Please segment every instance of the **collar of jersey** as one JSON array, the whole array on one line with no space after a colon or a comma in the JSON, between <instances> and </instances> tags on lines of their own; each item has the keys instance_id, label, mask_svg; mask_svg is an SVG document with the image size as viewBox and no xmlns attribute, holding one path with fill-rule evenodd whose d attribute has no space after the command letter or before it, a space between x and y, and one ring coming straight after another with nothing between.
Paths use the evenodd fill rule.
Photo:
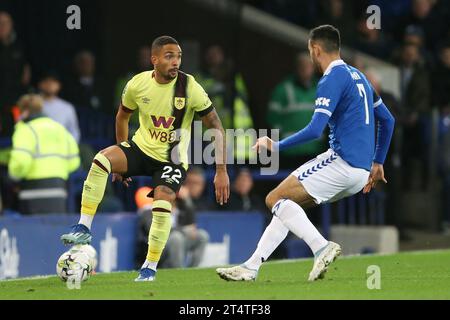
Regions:
<instances>
[{"instance_id":1,"label":"collar of jersey","mask_svg":"<svg viewBox=\"0 0 450 320\"><path fill-rule=\"evenodd\" d=\"M329 65L325 71L323 75L327 75L331 72L332 68L339 65L343 65L346 64L342 59L339 59L332 61Z\"/></svg>"},{"instance_id":2,"label":"collar of jersey","mask_svg":"<svg viewBox=\"0 0 450 320\"><path fill-rule=\"evenodd\" d=\"M158 83L153 75L154 71L155 70L152 70L151 77L151 81L153 81L157 86L162 87L168 87L172 85L176 82L178 76L168 83L164 84L162 84Z\"/></svg>"}]
</instances>

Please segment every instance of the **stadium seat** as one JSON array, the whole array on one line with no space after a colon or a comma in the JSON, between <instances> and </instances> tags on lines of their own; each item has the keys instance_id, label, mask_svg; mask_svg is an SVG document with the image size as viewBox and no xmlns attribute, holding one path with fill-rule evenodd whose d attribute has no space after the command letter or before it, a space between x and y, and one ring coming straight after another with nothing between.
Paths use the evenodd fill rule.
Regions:
<instances>
[{"instance_id":1,"label":"stadium seat","mask_svg":"<svg viewBox=\"0 0 450 320\"><path fill-rule=\"evenodd\" d=\"M114 138L115 136L115 120L113 115L109 115L102 112L90 109L85 107L77 106L76 111L78 116L81 134L81 141L90 145L95 150L100 150L110 145L115 144Z\"/></svg>"}]
</instances>

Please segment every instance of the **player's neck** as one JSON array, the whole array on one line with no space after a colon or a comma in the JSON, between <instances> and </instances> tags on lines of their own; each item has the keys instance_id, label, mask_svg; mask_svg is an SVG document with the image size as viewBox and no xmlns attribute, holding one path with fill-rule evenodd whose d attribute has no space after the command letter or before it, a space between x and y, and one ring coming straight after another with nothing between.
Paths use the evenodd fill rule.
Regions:
<instances>
[{"instance_id":1,"label":"player's neck","mask_svg":"<svg viewBox=\"0 0 450 320\"><path fill-rule=\"evenodd\" d=\"M340 60L341 58L339 54L335 55L330 55L326 57L324 57L324 61L323 59L321 66L322 70L322 73L326 73L325 72L333 61Z\"/></svg>"}]
</instances>

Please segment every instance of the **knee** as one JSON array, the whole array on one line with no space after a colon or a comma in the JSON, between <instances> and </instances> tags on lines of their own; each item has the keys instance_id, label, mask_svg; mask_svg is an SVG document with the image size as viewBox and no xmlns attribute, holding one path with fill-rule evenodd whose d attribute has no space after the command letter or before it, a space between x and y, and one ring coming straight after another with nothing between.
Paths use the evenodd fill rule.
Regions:
<instances>
[{"instance_id":1,"label":"knee","mask_svg":"<svg viewBox=\"0 0 450 320\"><path fill-rule=\"evenodd\" d=\"M172 246L179 247L184 243L184 237L181 232L180 232L176 230L172 230L171 234L170 234L168 242L168 246Z\"/></svg>"},{"instance_id":2,"label":"knee","mask_svg":"<svg viewBox=\"0 0 450 320\"><path fill-rule=\"evenodd\" d=\"M208 232L202 229L198 229L198 236L201 243L205 243L205 244L209 242L209 236Z\"/></svg>"},{"instance_id":3,"label":"knee","mask_svg":"<svg viewBox=\"0 0 450 320\"><path fill-rule=\"evenodd\" d=\"M176 195L174 191L168 187L167 186L159 185L161 186L157 186L154 191L154 200L164 200L169 202L173 205L176 198Z\"/></svg>"},{"instance_id":4,"label":"knee","mask_svg":"<svg viewBox=\"0 0 450 320\"><path fill-rule=\"evenodd\" d=\"M102 150L101 152L98 152L93 159L92 163L95 164L108 174L112 172L112 167L110 159L109 159Z\"/></svg>"},{"instance_id":5,"label":"knee","mask_svg":"<svg viewBox=\"0 0 450 320\"><path fill-rule=\"evenodd\" d=\"M265 201L266 205L269 210L272 210L273 207L280 198L280 196L275 193L277 192L271 191L266 197Z\"/></svg>"}]
</instances>

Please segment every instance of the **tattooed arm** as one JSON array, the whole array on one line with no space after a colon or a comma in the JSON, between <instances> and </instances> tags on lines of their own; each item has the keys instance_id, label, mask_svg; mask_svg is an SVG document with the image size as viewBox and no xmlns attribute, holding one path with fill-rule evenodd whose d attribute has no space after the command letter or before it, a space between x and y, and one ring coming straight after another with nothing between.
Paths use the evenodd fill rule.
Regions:
<instances>
[{"instance_id":1,"label":"tattooed arm","mask_svg":"<svg viewBox=\"0 0 450 320\"><path fill-rule=\"evenodd\" d=\"M222 125L221 121L215 109L213 107L211 111L201 117L203 123L207 128L211 129L215 129L214 135L215 150L216 170L216 174L214 180L215 187L216 201L222 205L227 202L230 194L230 184L226 166L226 139L225 132Z\"/></svg>"}]
</instances>

